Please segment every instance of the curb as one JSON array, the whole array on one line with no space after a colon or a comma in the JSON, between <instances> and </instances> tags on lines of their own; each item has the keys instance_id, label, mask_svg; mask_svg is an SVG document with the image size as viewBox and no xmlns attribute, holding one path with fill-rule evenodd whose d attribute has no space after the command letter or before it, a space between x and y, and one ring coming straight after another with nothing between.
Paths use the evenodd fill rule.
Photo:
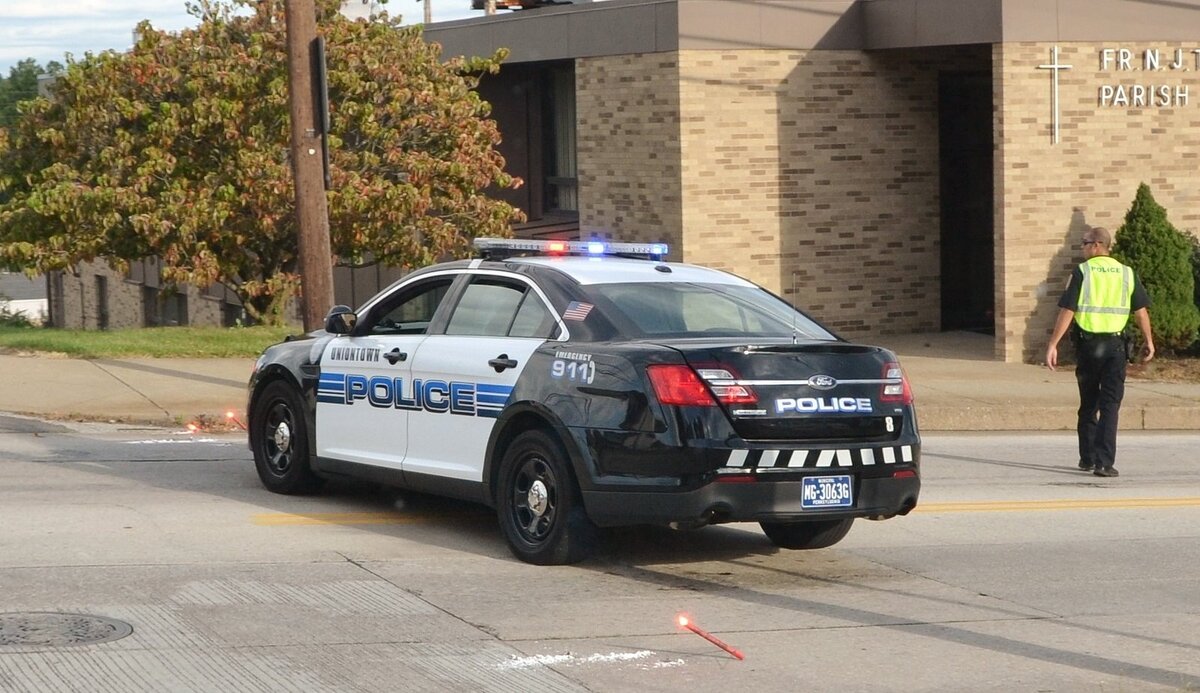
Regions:
<instances>
[{"instance_id":1,"label":"curb","mask_svg":"<svg viewBox=\"0 0 1200 693\"><path fill-rule=\"evenodd\" d=\"M1076 426L1077 406L1046 406L1026 407L1016 404L1009 406L968 406L958 407L917 404L917 420L921 432L984 432L1007 431L1074 431ZM1128 404L1122 406L1118 430L1167 431L1183 430L1194 431L1200 428L1200 406L1180 406L1174 407Z\"/></svg>"}]
</instances>

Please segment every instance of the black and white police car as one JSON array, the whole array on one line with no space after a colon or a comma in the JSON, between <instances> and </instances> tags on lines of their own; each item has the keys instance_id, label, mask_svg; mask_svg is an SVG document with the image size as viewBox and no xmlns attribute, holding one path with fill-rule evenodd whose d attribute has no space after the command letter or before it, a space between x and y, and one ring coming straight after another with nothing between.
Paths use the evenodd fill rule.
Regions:
<instances>
[{"instance_id":1,"label":"black and white police car","mask_svg":"<svg viewBox=\"0 0 1200 693\"><path fill-rule=\"evenodd\" d=\"M666 245L476 239L482 258L444 263L415 271L373 297L355 313L343 305L330 311L325 330L269 347L258 360L249 385L249 439L258 473L268 490L288 494L314 491L326 477L346 476L480 502L496 508L505 538L516 557L535 564L565 564L585 558L597 540L598 527L654 523L690 527L737 521L757 521L774 545L795 549L825 548L843 539L856 518L883 519L910 512L918 500L920 443L911 390L895 355L882 348L846 342L769 291L736 276L700 266L665 262Z\"/></svg>"}]
</instances>

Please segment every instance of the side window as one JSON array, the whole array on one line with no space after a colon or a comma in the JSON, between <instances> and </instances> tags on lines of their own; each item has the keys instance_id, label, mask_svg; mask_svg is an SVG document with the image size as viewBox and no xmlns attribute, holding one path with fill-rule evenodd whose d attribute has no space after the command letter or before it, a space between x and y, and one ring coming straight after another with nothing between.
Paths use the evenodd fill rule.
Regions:
<instances>
[{"instance_id":1,"label":"side window","mask_svg":"<svg viewBox=\"0 0 1200 693\"><path fill-rule=\"evenodd\" d=\"M447 325L446 334L451 335L535 337L548 337L554 325L553 317L537 294L523 283L491 278L478 278L466 288Z\"/></svg>"},{"instance_id":2,"label":"side window","mask_svg":"<svg viewBox=\"0 0 1200 693\"><path fill-rule=\"evenodd\" d=\"M484 279L476 281L467 287L450 318L446 331L448 335L502 336L508 333L524 295L524 287Z\"/></svg>"},{"instance_id":3,"label":"side window","mask_svg":"<svg viewBox=\"0 0 1200 693\"><path fill-rule=\"evenodd\" d=\"M379 307L378 318L372 317L373 322L368 333L374 335L417 335L425 333L439 305L448 291L452 282L452 278L446 277L410 287L389 298Z\"/></svg>"},{"instance_id":4,"label":"side window","mask_svg":"<svg viewBox=\"0 0 1200 693\"><path fill-rule=\"evenodd\" d=\"M510 337L531 337L550 338L553 334L556 324L554 318L541 299L533 290L526 292L509 333Z\"/></svg>"}]
</instances>

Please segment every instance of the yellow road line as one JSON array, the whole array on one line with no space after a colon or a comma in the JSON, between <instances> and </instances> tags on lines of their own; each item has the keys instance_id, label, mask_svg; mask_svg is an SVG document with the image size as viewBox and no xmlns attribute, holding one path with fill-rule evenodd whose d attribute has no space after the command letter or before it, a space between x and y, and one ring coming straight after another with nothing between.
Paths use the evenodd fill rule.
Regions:
<instances>
[{"instance_id":1,"label":"yellow road line","mask_svg":"<svg viewBox=\"0 0 1200 693\"><path fill-rule=\"evenodd\" d=\"M1200 497L1177 497L1175 498L1133 498L1057 500L1033 501L981 501L949 503L922 503L913 511L921 513L990 512L1048 510L1095 509L1170 507L1200 506Z\"/></svg>"}]
</instances>

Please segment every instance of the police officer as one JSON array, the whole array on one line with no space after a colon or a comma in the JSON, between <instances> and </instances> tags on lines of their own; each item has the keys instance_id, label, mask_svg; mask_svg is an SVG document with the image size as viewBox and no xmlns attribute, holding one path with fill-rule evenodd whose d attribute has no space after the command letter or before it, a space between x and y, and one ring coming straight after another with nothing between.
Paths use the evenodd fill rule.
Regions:
<instances>
[{"instance_id":1,"label":"police officer","mask_svg":"<svg viewBox=\"0 0 1200 693\"><path fill-rule=\"evenodd\" d=\"M1054 371L1058 363L1057 345L1070 328L1077 348L1076 376L1080 395L1077 426L1080 459L1079 468L1103 477L1116 477L1119 472L1114 468L1119 409L1123 397L1127 357L1124 332L1130 316L1134 316L1145 339L1144 362L1152 359L1155 352L1148 310L1149 297L1132 269L1109 256L1112 238L1106 228L1092 227L1083 235L1081 244L1085 261L1076 267L1058 304L1060 309L1046 353L1046 366Z\"/></svg>"}]
</instances>

